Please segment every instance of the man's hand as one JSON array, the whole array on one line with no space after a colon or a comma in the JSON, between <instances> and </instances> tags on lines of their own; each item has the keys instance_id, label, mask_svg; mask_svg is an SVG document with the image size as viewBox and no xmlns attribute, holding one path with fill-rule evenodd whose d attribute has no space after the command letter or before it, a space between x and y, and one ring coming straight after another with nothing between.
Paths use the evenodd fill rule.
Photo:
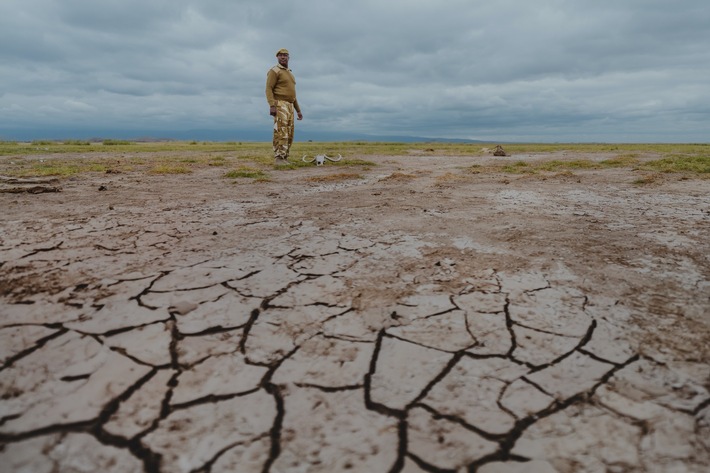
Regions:
<instances>
[{"instance_id":1,"label":"man's hand","mask_svg":"<svg viewBox=\"0 0 710 473\"><path fill-rule=\"evenodd\" d=\"M303 118L303 116L301 112L297 112L297 118L298 120L302 120Z\"/></svg>"},{"instance_id":2,"label":"man's hand","mask_svg":"<svg viewBox=\"0 0 710 473\"><path fill-rule=\"evenodd\" d=\"M272 116L276 116L277 110L276 106L270 106L269 113Z\"/></svg>"}]
</instances>

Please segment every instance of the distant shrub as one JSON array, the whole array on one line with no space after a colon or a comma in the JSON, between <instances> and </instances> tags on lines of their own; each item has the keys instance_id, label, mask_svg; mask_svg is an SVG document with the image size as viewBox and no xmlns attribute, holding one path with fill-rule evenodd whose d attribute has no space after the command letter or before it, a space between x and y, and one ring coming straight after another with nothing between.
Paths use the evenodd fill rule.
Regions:
<instances>
[{"instance_id":1,"label":"distant shrub","mask_svg":"<svg viewBox=\"0 0 710 473\"><path fill-rule=\"evenodd\" d=\"M103 141L103 145L107 146L128 145L132 144L132 142L124 140L119 140L109 139Z\"/></svg>"}]
</instances>

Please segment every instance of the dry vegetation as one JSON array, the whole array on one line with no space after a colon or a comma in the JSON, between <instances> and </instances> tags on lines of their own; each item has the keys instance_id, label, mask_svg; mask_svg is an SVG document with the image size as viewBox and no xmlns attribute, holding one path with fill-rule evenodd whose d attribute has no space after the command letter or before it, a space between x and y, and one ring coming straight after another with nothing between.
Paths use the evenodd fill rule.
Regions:
<instances>
[{"instance_id":1,"label":"dry vegetation","mask_svg":"<svg viewBox=\"0 0 710 473\"><path fill-rule=\"evenodd\" d=\"M39 141L30 143L0 142L0 173L7 176L20 177L66 177L83 173L122 173L139 172L151 174L186 174L208 166L225 168L224 178L268 180L271 172L281 172L314 165L300 161L299 156L322 153L346 156L341 162L329 162L327 167L334 166L352 168L372 166L367 156L404 156L412 154L438 156L465 156L482 157L481 162L466 169L470 173L491 173L568 176L575 171L610 168L628 168L645 174L636 181L640 184L652 182L657 178L656 174L678 173L695 178L710 178L710 144L505 144L509 157L491 159L492 144L342 142L338 143L296 143L292 151L292 164L278 168L274 166L269 143L237 142L175 142L141 143L112 140L95 143L71 140L62 142ZM313 176L313 180L322 182L354 179L358 178L358 173L349 171L329 176ZM546 159L529 159L542 154L554 156ZM406 175L393 175L391 179L407 179ZM441 180L454 179L453 175Z\"/></svg>"}]
</instances>

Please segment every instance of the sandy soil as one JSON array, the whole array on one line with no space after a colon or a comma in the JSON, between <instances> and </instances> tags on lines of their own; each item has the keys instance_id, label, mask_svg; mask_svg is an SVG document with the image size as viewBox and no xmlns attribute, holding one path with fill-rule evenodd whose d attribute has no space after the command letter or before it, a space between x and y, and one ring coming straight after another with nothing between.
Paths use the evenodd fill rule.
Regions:
<instances>
[{"instance_id":1,"label":"sandy soil","mask_svg":"<svg viewBox=\"0 0 710 473\"><path fill-rule=\"evenodd\" d=\"M2 471L324 472L701 472L710 460L710 181L668 175L644 186L633 183L643 175L629 169L590 170L530 176L464 172L470 166L494 159L529 161L551 158L542 154L508 158L450 157L413 153L408 156L366 157L378 166L358 168L326 166L271 171L271 182L223 179L221 168L202 169L190 175L94 174L59 181L57 193L0 193L0 434Z\"/></svg>"}]
</instances>

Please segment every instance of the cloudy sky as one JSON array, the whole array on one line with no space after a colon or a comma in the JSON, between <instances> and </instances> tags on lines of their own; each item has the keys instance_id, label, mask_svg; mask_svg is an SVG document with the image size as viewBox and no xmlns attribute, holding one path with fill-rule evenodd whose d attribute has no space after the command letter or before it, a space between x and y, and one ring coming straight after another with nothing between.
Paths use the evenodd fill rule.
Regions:
<instances>
[{"instance_id":1,"label":"cloudy sky","mask_svg":"<svg viewBox=\"0 0 710 473\"><path fill-rule=\"evenodd\" d=\"M270 136L271 120L264 94L265 78L279 48L289 48L304 120L297 123L297 137L380 135L472 139L498 141L710 142L710 2L704 0L248 0L0 0L0 140L28 133L75 137L96 132L150 136L188 130L228 131L236 140Z\"/></svg>"}]
</instances>

